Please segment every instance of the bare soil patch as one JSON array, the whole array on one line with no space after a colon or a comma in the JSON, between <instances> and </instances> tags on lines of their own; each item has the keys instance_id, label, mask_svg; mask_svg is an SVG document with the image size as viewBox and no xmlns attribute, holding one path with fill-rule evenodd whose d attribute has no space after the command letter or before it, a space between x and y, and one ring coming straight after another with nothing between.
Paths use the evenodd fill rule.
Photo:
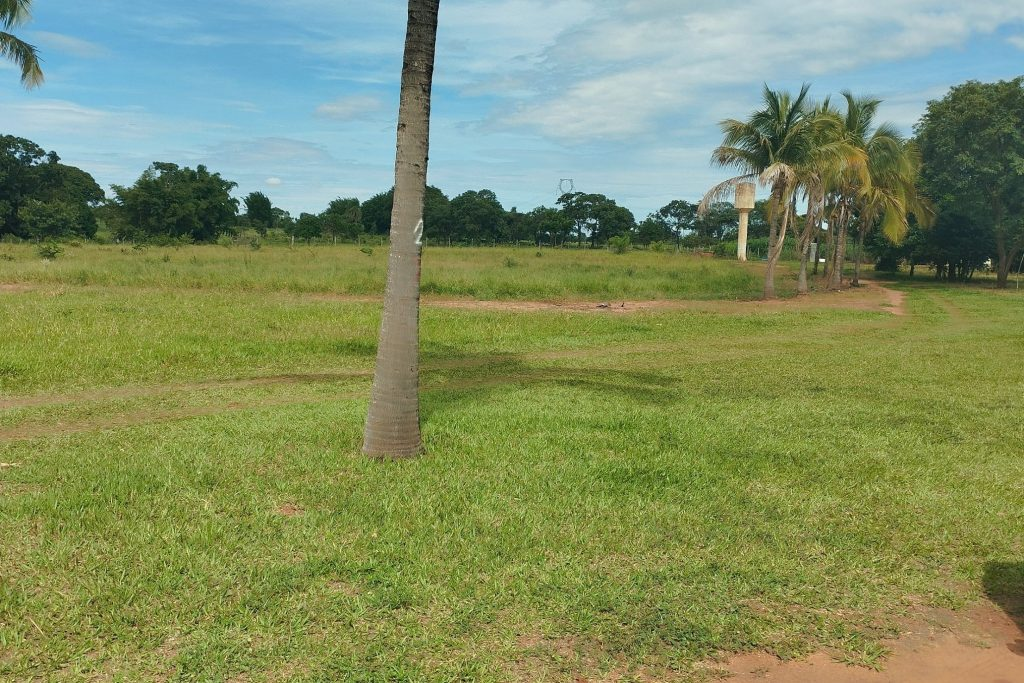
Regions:
<instances>
[{"instance_id":1,"label":"bare soil patch","mask_svg":"<svg viewBox=\"0 0 1024 683\"><path fill-rule=\"evenodd\" d=\"M747 314L765 311L835 308L892 313L901 316L906 314L904 292L889 289L873 281L862 279L862 287L837 291L815 292L808 295L793 298L769 300L621 300L587 301L572 300L558 301L494 300L424 297L420 301L424 307L484 311L515 312L573 312L623 314L651 311L692 311L731 314ZM380 303L381 297L339 294L314 294L303 296L310 300L347 303Z\"/></svg>"},{"instance_id":2,"label":"bare soil patch","mask_svg":"<svg viewBox=\"0 0 1024 683\"><path fill-rule=\"evenodd\" d=\"M15 294L30 291L31 287L27 285L15 283L0 283L0 294Z\"/></svg>"},{"instance_id":3,"label":"bare soil patch","mask_svg":"<svg viewBox=\"0 0 1024 683\"><path fill-rule=\"evenodd\" d=\"M300 507L291 503L287 503L280 505L277 509L277 513L282 516L289 517L295 517L300 515L305 511Z\"/></svg>"},{"instance_id":4,"label":"bare soil patch","mask_svg":"<svg viewBox=\"0 0 1024 683\"><path fill-rule=\"evenodd\" d=\"M439 299L424 297L422 304L428 307L468 310L518 312L574 312L616 314L625 314L649 311L691 311L741 315L762 312L823 309L835 308L876 312L886 312L899 316L906 315L905 293L889 289L871 281L865 281L862 287L833 292L817 292L796 298L767 300L631 300L585 301L486 301L467 299ZM332 300L345 300L345 297L332 297ZM362 303L363 298L353 299Z\"/></svg>"},{"instance_id":5,"label":"bare soil patch","mask_svg":"<svg viewBox=\"0 0 1024 683\"><path fill-rule=\"evenodd\" d=\"M885 643L891 652L880 671L843 664L824 651L801 661L784 661L765 653L753 653L736 656L727 663L725 675L730 683L965 683L1024 683L1024 633L1011 617L987 600L961 612L933 609L927 611L905 625L899 638Z\"/></svg>"}]
</instances>

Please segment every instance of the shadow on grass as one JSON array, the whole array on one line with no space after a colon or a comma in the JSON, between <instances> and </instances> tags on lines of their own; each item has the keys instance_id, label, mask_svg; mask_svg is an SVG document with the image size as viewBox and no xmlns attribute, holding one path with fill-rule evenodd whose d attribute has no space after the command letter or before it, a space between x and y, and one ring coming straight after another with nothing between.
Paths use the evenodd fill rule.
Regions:
<instances>
[{"instance_id":1,"label":"shadow on grass","mask_svg":"<svg viewBox=\"0 0 1024 683\"><path fill-rule=\"evenodd\" d=\"M529 385L543 385L599 394L603 396L613 395L639 403L668 403L680 397L677 389L680 379L659 373L601 368L582 368L534 367L514 358L504 358L489 364L482 360L480 364L471 363L439 377L428 374L423 380L424 400L422 405L423 417L428 420L439 412L467 402L480 402L488 399L490 395Z\"/></svg>"},{"instance_id":2,"label":"shadow on grass","mask_svg":"<svg viewBox=\"0 0 1024 683\"><path fill-rule=\"evenodd\" d=\"M1020 637L1008 647L1016 654L1024 656L1024 562L989 562L984 566L983 581L983 587L988 598L1000 607L1022 632Z\"/></svg>"}]
</instances>

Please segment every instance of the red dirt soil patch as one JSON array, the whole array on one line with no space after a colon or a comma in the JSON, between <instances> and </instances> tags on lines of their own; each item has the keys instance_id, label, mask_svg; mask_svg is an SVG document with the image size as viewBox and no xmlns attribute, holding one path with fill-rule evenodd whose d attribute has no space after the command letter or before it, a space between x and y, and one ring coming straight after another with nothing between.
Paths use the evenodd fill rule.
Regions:
<instances>
[{"instance_id":1,"label":"red dirt soil patch","mask_svg":"<svg viewBox=\"0 0 1024 683\"><path fill-rule=\"evenodd\" d=\"M304 511L302 508L290 503L283 504L277 509L277 513L286 517L293 517L301 515Z\"/></svg>"},{"instance_id":2,"label":"red dirt soil patch","mask_svg":"<svg viewBox=\"0 0 1024 683\"><path fill-rule=\"evenodd\" d=\"M544 301L456 299L423 297L421 302L424 307L484 311L521 312L542 312L547 311L622 314L650 311L691 311L730 314L746 314L770 311L827 309L862 310L872 312L886 312L899 316L906 315L905 293L887 288L875 282L864 280L861 287L827 292L817 292L793 298L767 300L668 300ZM381 298L338 294L316 294L307 296L313 300L347 303L377 303Z\"/></svg>"},{"instance_id":3,"label":"red dirt soil patch","mask_svg":"<svg viewBox=\"0 0 1024 683\"><path fill-rule=\"evenodd\" d=\"M423 297L421 301L425 307L488 311L526 312L553 311L621 314L648 311L693 311L729 314L747 314L763 311L835 308L881 312L888 312L898 316L905 315L904 293L886 288L871 280L862 280L862 287L831 292L817 292L794 298L768 300L662 300L554 301L486 300ZM383 299L379 296L321 293L299 295L308 300L348 303L377 304ZM0 293L24 293L37 288L30 285L0 283Z\"/></svg>"},{"instance_id":4,"label":"red dirt soil patch","mask_svg":"<svg viewBox=\"0 0 1024 683\"><path fill-rule=\"evenodd\" d=\"M897 316L906 315L905 293L887 288L875 282L864 280L861 287L829 292L817 292L794 298L767 300L661 300L629 301L615 300L600 302L486 301L463 299L443 299L423 298L423 304L428 307L476 310L520 312L555 311L621 314L648 311L692 311L728 314L746 314L771 311L829 309L859 310L873 312L887 312Z\"/></svg>"},{"instance_id":5,"label":"red dirt soil patch","mask_svg":"<svg viewBox=\"0 0 1024 683\"><path fill-rule=\"evenodd\" d=\"M31 290L31 286L20 284L10 284L0 283L0 294L9 293L13 294L16 293L23 293Z\"/></svg>"},{"instance_id":6,"label":"red dirt soil patch","mask_svg":"<svg viewBox=\"0 0 1024 683\"><path fill-rule=\"evenodd\" d=\"M1011 617L990 602L983 602L966 611L931 610L905 626L900 638L886 643L891 652L880 671L847 665L836 661L827 653L819 653L801 661L783 661L764 653L737 655L726 665L730 683L1024 683L1024 633Z\"/></svg>"}]
</instances>

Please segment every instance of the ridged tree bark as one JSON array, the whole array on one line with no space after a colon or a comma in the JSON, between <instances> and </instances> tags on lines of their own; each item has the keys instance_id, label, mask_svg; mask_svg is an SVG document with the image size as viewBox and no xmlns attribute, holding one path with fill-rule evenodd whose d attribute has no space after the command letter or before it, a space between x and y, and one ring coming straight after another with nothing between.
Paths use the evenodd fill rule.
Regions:
<instances>
[{"instance_id":1,"label":"ridged tree bark","mask_svg":"<svg viewBox=\"0 0 1024 683\"><path fill-rule=\"evenodd\" d=\"M768 252L763 293L763 299L768 300L776 298L775 277L775 272L783 250L790 220L790 209L789 202L784 199L780 202L782 214L781 219L771 221ZM784 185L777 191L781 197L785 197L787 191Z\"/></svg>"},{"instance_id":2,"label":"ridged tree bark","mask_svg":"<svg viewBox=\"0 0 1024 683\"><path fill-rule=\"evenodd\" d=\"M407 33L403 65L397 137L394 202L391 221L389 262L375 373L364 435L363 453L371 456L401 458L418 456L422 451L419 416L419 293L424 201L428 160L430 107L439 4L439 0L409 0Z\"/></svg>"}]
</instances>

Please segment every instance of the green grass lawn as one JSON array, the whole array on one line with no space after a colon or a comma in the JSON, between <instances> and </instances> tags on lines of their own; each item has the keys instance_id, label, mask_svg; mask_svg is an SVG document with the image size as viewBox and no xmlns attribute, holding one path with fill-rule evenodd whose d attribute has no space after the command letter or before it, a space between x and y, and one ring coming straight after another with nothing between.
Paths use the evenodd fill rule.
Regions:
<instances>
[{"instance_id":1,"label":"green grass lawn","mask_svg":"<svg viewBox=\"0 0 1024 683\"><path fill-rule=\"evenodd\" d=\"M45 266L21 252L0 264L0 281L38 283L28 290L0 292L0 464L0 498L0 681L477 681L702 680L709 660L729 652L762 648L792 658L826 646L851 661L875 664L898 616L920 604L957 606L980 595L986 565L1019 566L1024 558L1024 294L906 284L908 316L840 309L778 309L745 315L663 310L625 315L544 311L532 313L425 308L423 312L423 398L425 458L377 463L358 454L380 311L374 303L317 299L303 292L353 292L359 268L329 265L327 248L306 264L293 252L209 247L122 254L119 247L86 247ZM431 250L424 265L426 281L471 283L463 293L484 295L516 269L529 274L522 295L539 298L594 296L562 263L574 255L526 250L511 269L491 250ZM587 254L582 265L647 273L615 285L624 296L684 296L658 287L708 272L735 285L688 284L702 298L743 298L749 272L733 264L659 254ZM345 252L379 270L381 255Z\"/></svg>"},{"instance_id":2,"label":"green grass lawn","mask_svg":"<svg viewBox=\"0 0 1024 683\"><path fill-rule=\"evenodd\" d=\"M137 249L119 245L69 247L53 262L41 261L32 245L0 245L0 273L6 282L28 282L74 285L126 286L156 288L373 295L383 292L388 247L375 247L367 254L354 245L326 246L265 247L255 252L247 247L197 246ZM636 298L645 299L750 299L759 297L763 284L759 266L741 268L732 262L673 253L634 252L626 256L602 250L506 248L427 248L423 265L422 290L426 295L488 299ZM788 282L781 293L796 291Z\"/></svg>"}]
</instances>

